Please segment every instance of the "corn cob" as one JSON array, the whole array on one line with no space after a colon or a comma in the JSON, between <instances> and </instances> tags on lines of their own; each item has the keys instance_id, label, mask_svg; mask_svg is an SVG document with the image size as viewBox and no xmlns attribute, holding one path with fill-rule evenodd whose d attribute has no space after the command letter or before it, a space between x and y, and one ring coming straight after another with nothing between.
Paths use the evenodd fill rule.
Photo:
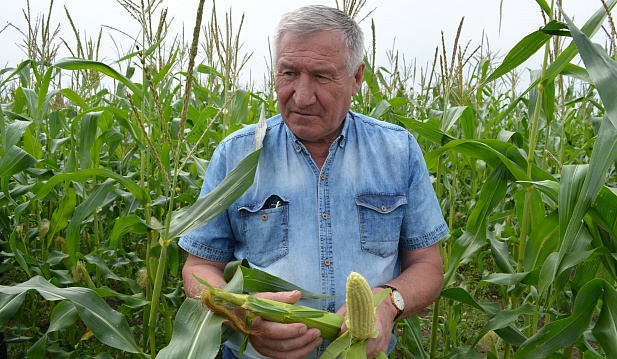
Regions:
<instances>
[{"instance_id":1,"label":"corn cob","mask_svg":"<svg viewBox=\"0 0 617 359\"><path fill-rule=\"evenodd\" d=\"M353 338L362 340L374 337L375 333L376 317L374 302L374 296L368 283L364 277L358 273L353 272L347 277L346 288L347 323L348 330Z\"/></svg>"},{"instance_id":2,"label":"corn cob","mask_svg":"<svg viewBox=\"0 0 617 359\"><path fill-rule=\"evenodd\" d=\"M250 316L258 316L267 320L282 323L303 323L309 328L316 328L320 330L321 337L325 339L332 340L336 338L344 319L342 315L336 314L295 304L289 304L242 294L237 294L228 292L220 288L216 288L206 284L206 287L201 294L200 298L203 304L216 314L225 317L233 323L239 330L245 334L253 334L260 335L260 333L251 332L241 320L234 315L233 311L233 306L239 307L247 310Z\"/></svg>"}]
</instances>

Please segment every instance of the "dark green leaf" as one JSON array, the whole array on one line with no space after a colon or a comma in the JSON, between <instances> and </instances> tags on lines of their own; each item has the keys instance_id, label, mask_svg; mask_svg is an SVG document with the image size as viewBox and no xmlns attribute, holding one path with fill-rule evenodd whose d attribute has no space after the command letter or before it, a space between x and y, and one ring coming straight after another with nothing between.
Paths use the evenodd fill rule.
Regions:
<instances>
[{"instance_id":1,"label":"dark green leaf","mask_svg":"<svg viewBox=\"0 0 617 359\"><path fill-rule=\"evenodd\" d=\"M87 69L96 70L122 83L127 87L136 95L141 98L143 94L142 90L131 81L106 64L91 60L72 58L64 58L52 65L55 67L70 70L85 70Z\"/></svg>"},{"instance_id":2,"label":"dark green leaf","mask_svg":"<svg viewBox=\"0 0 617 359\"><path fill-rule=\"evenodd\" d=\"M205 309L199 301L189 298L184 301L176 315L173 336L168 346L164 348L158 353L157 358L162 359L214 359L218 353L221 342L222 326L226 319L220 316L215 315L211 312Z\"/></svg>"},{"instance_id":3,"label":"dark green leaf","mask_svg":"<svg viewBox=\"0 0 617 359\"><path fill-rule=\"evenodd\" d=\"M587 329L589 325L597 303L602 295L603 280L598 279L588 283L582 288L577 295L571 315L566 318L555 321L546 325L524 343L511 359L541 358L554 353L558 350L573 344Z\"/></svg>"},{"instance_id":4,"label":"dark green leaf","mask_svg":"<svg viewBox=\"0 0 617 359\"><path fill-rule=\"evenodd\" d=\"M0 178L13 176L15 174L22 172L36 164L37 160L31 155L17 146L12 146L5 152L3 157L0 160Z\"/></svg>"},{"instance_id":5,"label":"dark green leaf","mask_svg":"<svg viewBox=\"0 0 617 359\"><path fill-rule=\"evenodd\" d=\"M135 341L124 316L113 310L93 291L89 289L80 287L64 288L58 288L45 280L41 276L36 276L26 282L11 286L0 286L0 292L10 294L20 294L30 290L35 290L47 300L54 301L66 299L71 300L76 307L82 320L99 340L105 344L121 350L133 353L141 353L141 352Z\"/></svg>"},{"instance_id":6,"label":"dark green leaf","mask_svg":"<svg viewBox=\"0 0 617 359\"><path fill-rule=\"evenodd\" d=\"M72 302L65 300L57 304L54 309L51 316L48 332L59 331L63 330L75 324L76 321L79 317L77 310Z\"/></svg>"},{"instance_id":7,"label":"dark green leaf","mask_svg":"<svg viewBox=\"0 0 617 359\"><path fill-rule=\"evenodd\" d=\"M25 292L11 295L0 295L0 327L4 327L7 321L18 311L22 304L26 294Z\"/></svg>"},{"instance_id":8,"label":"dark green leaf","mask_svg":"<svg viewBox=\"0 0 617 359\"><path fill-rule=\"evenodd\" d=\"M173 217L167 238L174 238L179 237L200 227L224 211L234 202L252 185L257 166L258 161L261 150L258 150L251 153L236 166L214 190L206 195L200 198L190 207L180 215L176 214Z\"/></svg>"}]
</instances>

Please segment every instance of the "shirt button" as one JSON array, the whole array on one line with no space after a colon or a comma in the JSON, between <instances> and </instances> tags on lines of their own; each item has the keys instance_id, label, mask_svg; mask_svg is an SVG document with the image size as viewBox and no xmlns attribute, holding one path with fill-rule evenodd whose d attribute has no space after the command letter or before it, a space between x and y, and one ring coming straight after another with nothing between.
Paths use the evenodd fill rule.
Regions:
<instances>
[{"instance_id":1,"label":"shirt button","mask_svg":"<svg viewBox=\"0 0 617 359\"><path fill-rule=\"evenodd\" d=\"M382 212L386 212L387 209L386 206L381 206L381 208L380 208Z\"/></svg>"},{"instance_id":2,"label":"shirt button","mask_svg":"<svg viewBox=\"0 0 617 359\"><path fill-rule=\"evenodd\" d=\"M301 146L300 145L296 145L298 146L296 147L299 152L301 150Z\"/></svg>"},{"instance_id":3,"label":"shirt button","mask_svg":"<svg viewBox=\"0 0 617 359\"><path fill-rule=\"evenodd\" d=\"M328 266L332 263L331 262L329 259L326 259L324 262L325 265Z\"/></svg>"},{"instance_id":4,"label":"shirt button","mask_svg":"<svg viewBox=\"0 0 617 359\"><path fill-rule=\"evenodd\" d=\"M327 213L323 213L322 216L323 219L326 220L328 219L328 214Z\"/></svg>"},{"instance_id":5,"label":"shirt button","mask_svg":"<svg viewBox=\"0 0 617 359\"><path fill-rule=\"evenodd\" d=\"M269 218L268 217L265 213L264 215L261 216L263 217L261 217L263 221L265 221Z\"/></svg>"},{"instance_id":6,"label":"shirt button","mask_svg":"<svg viewBox=\"0 0 617 359\"><path fill-rule=\"evenodd\" d=\"M322 180L325 180L326 177L325 174L322 173L320 176L321 181Z\"/></svg>"}]
</instances>

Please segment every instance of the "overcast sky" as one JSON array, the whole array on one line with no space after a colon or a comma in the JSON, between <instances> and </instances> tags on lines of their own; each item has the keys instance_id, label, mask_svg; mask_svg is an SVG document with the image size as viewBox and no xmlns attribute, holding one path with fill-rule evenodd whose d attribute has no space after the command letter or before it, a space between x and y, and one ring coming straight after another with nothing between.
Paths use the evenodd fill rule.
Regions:
<instances>
[{"instance_id":1,"label":"overcast sky","mask_svg":"<svg viewBox=\"0 0 617 359\"><path fill-rule=\"evenodd\" d=\"M539 8L535 0L444 0L422 1L387 0L367 0L360 17L375 9L370 18L360 23L365 31L366 47L370 45L370 30L371 18L376 24L378 64L388 67L386 53L393 48L409 62L416 60L419 67L425 67L432 61L435 50L441 43L441 32L445 35L447 51L451 52L457 29L462 18L465 17L460 43L470 42L470 49L480 45L484 35L491 51L503 55L526 35L542 26L543 22ZM272 34L281 14L303 5L318 3L336 7L336 0L318 1L296 0L220 0L216 2L220 25L224 25L225 13L231 10L234 27L239 26L242 13L245 17L241 38L244 53L253 53L246 72L251 71L253 79L262 79L268 54L268 38ZM68 23L64 8L68 10L78 31L95 40L103 24L135 36L139 33L138 23L114 0L55 0L50 23L61 25L59 36L74 46L75 38ZM171 35L182 33L184 27L186 34L191 34L194 22L198 0L165 0L162 6L168 8L168 19L173 18L170 30ZM26 57L18 45L24 39L17 30L8 27L0 35L0 69L16 65ZM601 0L563 0L563 9L580 28L589 17L602 6ZM26 0L0 0L2 4L0 14L0 30L9 22L25 32L27 28L22 11L26 4ZM126 36L108 28L103 28L101 52L104 62L110 63L119 58L114 43L130 43ZM48 12L49 0L29 0L33 17ZM202 23L209 22L213 0L206 0L206 14ZM68 56L68 51L61 45L59 57ZM525 66L538 67L531 59ZM502 15L500 30L500 4Z\"/></svg>"}]
</instances>

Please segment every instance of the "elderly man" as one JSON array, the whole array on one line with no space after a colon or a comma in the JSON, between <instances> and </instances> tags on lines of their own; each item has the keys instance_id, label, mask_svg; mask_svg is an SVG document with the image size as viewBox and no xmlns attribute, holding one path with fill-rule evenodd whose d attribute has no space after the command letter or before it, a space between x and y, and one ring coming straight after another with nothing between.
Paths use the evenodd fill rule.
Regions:
<instances>
[{"instance_id":1,"label":"elderly man","mask_svg":"<svg viewBox=\"0 0 617 359\"><path fill-rule=\"evenodd\" d=\"M268 272L313 292L332 295L331 299L301 302L305 305L344 314L346 276L353 271L362 273L376 293L387 287L392 289L391 297L383 301L377 309L377 328L380 337L367 341L367 355L372 358L380 351L391 350L396 342L392 334L393 322L416 313L436 299L442 287L443 269L438 242L449 233L435 196L420 149L414 137L403 128L350 111L351 98L360 90L364 71L362 31L355 21L337 9L316 5L301 8L282 16L274 40L275 85L281 114L267 120L267 131L254 183L227 211L200 229L180 239L180 246L190 253L183 270L185 290L188 296L195 296L201 288L193 274L215 285L224 285L223 268L232 259L246 258L252 266ZM283 324L256 319L252 325L262 335L249 337L250 345L243 357L301 358L318 356L325 347L317 329L308 329L302 324ZM251 151L255 127L249 126L232 134L220 143L209 164L202 190L204 194L210 191ZM256 294L263 297L289 303L297 303L301 294L297 292ZM225 357L237 357L242 338L232 338L224 347Z\"/></svg>"}]
</instances>

